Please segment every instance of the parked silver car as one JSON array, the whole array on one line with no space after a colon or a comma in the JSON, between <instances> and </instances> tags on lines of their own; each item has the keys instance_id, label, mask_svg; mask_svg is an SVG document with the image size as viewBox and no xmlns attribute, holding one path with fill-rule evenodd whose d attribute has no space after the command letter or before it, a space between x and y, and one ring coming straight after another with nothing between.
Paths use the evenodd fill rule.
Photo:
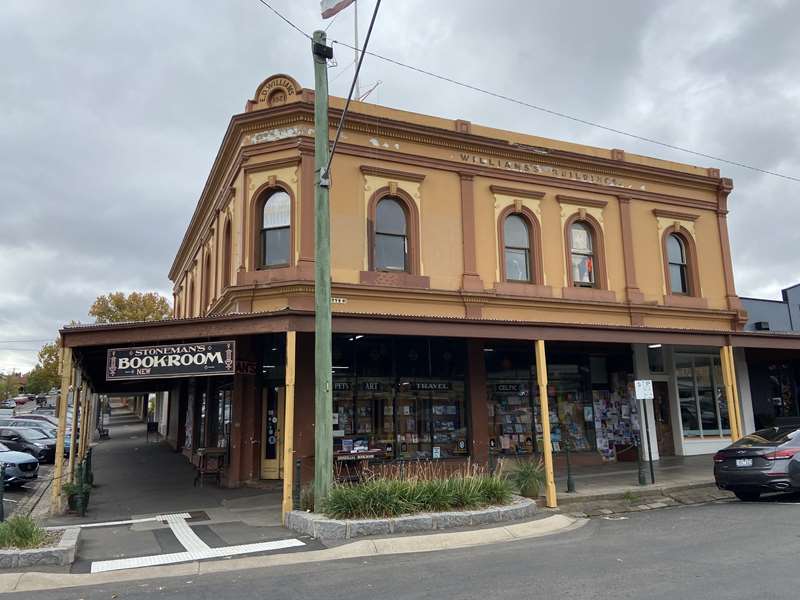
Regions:
<instances>
[{"instance_id":1,"label":"parked silver car","mask_svg":"<svg viewBox=\"0 0 800 600\"><path fill-rule=\"evenodd\" d=\"M4 486L9 487L17 487L38 478L39 463L37 459L28 454L29 453L13 451L0 442L0 460L5 466Z\"/></svg>"}]
</instances>

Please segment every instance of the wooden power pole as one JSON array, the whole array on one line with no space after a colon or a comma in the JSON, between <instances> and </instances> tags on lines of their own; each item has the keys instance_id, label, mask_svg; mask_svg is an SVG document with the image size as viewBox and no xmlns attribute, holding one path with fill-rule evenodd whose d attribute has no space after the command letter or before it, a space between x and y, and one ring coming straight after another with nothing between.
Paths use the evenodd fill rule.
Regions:
<instances>
[{"instance_id":1,"label":"wooden power pole","mask_svg":"<svg viewBox=\"0 0 800 600\"><path fill-rule=\"evenodd\" d=\"M332 398L332 355L330 253L329 175L327 171L329 158L328 92L327 59L332 58L332 48L327 46L325 31L315 31L312 40L315 80L315 306L315 458L314 481L314 510L319 513L330 489L333 473L332 455L333 449Z\"/></svg>"}]
</instances>

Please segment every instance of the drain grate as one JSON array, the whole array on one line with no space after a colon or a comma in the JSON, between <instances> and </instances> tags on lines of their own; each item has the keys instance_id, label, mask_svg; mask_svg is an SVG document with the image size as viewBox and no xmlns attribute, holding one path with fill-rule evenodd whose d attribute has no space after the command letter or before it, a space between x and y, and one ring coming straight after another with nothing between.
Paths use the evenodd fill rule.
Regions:
<instances>
[{"instance_id":1,"label":"drain grate","mask_svg":"<svg viewBox=\"0 0 800 600\"><path fill-rule=\"evenodd\" d=\"M186 519L187 522L206 521L210 520L210 518L205 511L192 511L188 513L190 515L188 519Z\"/></svg>"}]
</instances>

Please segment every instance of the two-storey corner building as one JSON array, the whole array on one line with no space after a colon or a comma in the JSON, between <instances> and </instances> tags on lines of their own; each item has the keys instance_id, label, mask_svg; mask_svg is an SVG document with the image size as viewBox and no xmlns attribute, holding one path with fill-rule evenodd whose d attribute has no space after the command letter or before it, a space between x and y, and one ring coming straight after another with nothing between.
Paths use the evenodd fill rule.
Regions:
<instances>
[{"instance_id":1,"label":"two-storey corner building","mask_svg":"<svg viewBox=\"0 0 800 600\"><path fill-rule=\"evenodd\" d=\"M730 443L731 432L747 428L749 394L737 388L735 374L745 368L742 347L768 343L741 330L747 318L735 290L726 218L732 184L719 171L542 138L357 102L352 105L333 164L331 196L334 450L338 463L363 457L388 460L445 459L487 461L499 456L541 453L543 422L550 424L553 449L558 456L568 446L583 463L629 459L644 416L632 394L634 379L653 379L655 399L645 403L653 456L710 453ZM167 322L64 329L64 344L78 354L94 387L109 392L158 389L170 392L168 439L190 457L203 448L224 448L227 485L263 478L290 478L298 460L305 480L311 476L314 450L314 95L285 74L265 79L242 113L233 117L169 274L174 284L174 319ZM117 360L125 348L226 340L235 346L235 365L227 370L159 372L136 369L122 382ZM534 341L545 340L549 415L540 411ZM331 137L345 101L331 97Z\"/></svg>"}]
</instances>

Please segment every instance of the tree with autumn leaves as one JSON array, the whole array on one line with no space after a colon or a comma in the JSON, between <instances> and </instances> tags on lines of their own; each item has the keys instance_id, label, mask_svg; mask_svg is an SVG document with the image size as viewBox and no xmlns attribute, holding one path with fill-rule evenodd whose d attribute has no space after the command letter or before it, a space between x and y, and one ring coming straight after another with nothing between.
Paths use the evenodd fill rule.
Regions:
<instances>
[{"instance_id":1,"label":"tree with autumn leaves","mask_svg":"<svg viewBox=\"0 0 800 600\"><path fill-rule=\"evenodd\" d=\"M132 292L128 294L120 291L98 296L89 310L89 315L95 318L95 323L101 324L131 321L147 321L162 320L170 317L172 311L167 299L156 292ZM59 355L58 342L54 341L43 345L38 354L38 363L27 377L26 392L36 394L43 393L59 385L58 367Z\"/></svg>"},{"instance_id":2,"label":"tree with autumn leaves","mask_svg":"<svg viewBox=\"0 0 800 600\"><path fill-rule=\"evenodd\" d=\"M106 295L102 295L97 298L89 310L89 315L95 317L95 323L114 323L128 321L145 321L162 320L171 317L171 308L167 299L156 292L132 292L127 295L123 292L114 292Z\"/></svg>"}]
</instances>

